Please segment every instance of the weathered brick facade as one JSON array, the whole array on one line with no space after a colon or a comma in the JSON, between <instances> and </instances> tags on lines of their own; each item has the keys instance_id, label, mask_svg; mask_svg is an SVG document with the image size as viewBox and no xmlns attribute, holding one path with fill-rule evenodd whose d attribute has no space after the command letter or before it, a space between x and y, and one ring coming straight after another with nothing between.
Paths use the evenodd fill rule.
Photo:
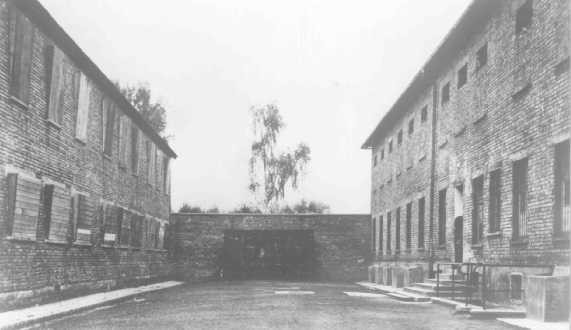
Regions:
<instances>
[{"instance_id":1,"label":"weathered brick facade","mask_svg":"<svg viewBox=\"0 0 571 330\"><path fill-rule=\"evenodd\" d=\"M562 146L568 146L570 125L569 74L569 0L540 0L494 1L482 0L473 2L442 43L366 141L363 147L372 149L372 164L371 211L375 253L379 262L397 260L428 266L429 262L450 261L526 264L534 263L567 265L569 260L569 231L556 226L558 190L556 164ZM514 183L524 186L513 170L521 159L527 159L526 184L522 191L525 195L525 206L514 207ZM426 199L424 217L424 248L419 245L419 200L422 196ZM400 208L400 251L397 251L396 211ZM411 203L411 232L407 232L407 203ZM455 242L461 238L462 252L457 259ZM517 236L514 224L526 221ZM525 210L525 215L514 217L514 210ZM424 106L428 108L426 120L421 119ZM498 214L498 227L493 227L494 214ZM406 249L407 236L411 237L410 249ZM389 211L391 215L391 229L387 227ZM439 218L446 224L441 232ZM500 185L489 187L491 181ZM390 249L386 246L390 235ZM438 199L445 195L445 202Z\"/></svg>"},{"instance_id":2,"label":"weathered brick facade","mask_svg":"<svg viewBox=\"0 0 571 330\"><path fill-rule=\"evenodd\" d=\"M169 275L170 265L162 242L170 214L169 158L177 157L164 140L154 132L111 82L79 48L36 0L14 1L0 0L0 205L0 301L7 303L16 296L31 296L70 288L112 286L132 280L154 278Z\"/></svg>"},{"instance_id":3,"label":"weathered brick facade","mask_svg":"<svg viewBox=\"0 0 571 330\"><path fill-rule=\"evenodd\" d=\"M225 230L312 230L315 243L314 252L315 268L315 279L340 281L345 280L359 280L366 276L367 265L370 260L369 239L367 234L369 230L369 215L315 214L288 215L272 214L194 214L176 213L171 216L171 222L174 228L172 241L174 254L176 261L176 274L178 278L192 281L205 280L219 277Z\"/></svg>"}]
</instances>

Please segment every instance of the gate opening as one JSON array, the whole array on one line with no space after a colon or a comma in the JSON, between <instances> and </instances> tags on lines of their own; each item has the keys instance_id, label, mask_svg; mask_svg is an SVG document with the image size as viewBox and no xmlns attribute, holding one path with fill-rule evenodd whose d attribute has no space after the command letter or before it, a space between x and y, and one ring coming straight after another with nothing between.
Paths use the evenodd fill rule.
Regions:
<instances>
[{"instance_id":1,"label":"gate opening","mask_svg":"<svg viewBox=\"0 0 571 330\"><path fill-rule=\"evenodd\" d=\"M223 256L221 262L221 271L223 279L306 279L312 277L314 272L314 241L313 230L225 230L224 237Z\"/></svg>"}]
</instances>

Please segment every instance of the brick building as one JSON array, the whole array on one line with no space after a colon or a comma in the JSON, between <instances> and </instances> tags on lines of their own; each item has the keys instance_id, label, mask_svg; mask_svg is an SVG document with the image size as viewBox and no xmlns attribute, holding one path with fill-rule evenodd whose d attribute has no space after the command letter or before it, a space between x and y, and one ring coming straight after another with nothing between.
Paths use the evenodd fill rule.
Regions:
<instances>
[{"instance_id":1,"label":"brick building","mask_svg":"<svg viewBox=\"0 0 571 330\"><path fill-rule=\"evenodd\" d=\"M511 1L475 0L468 8L365 142L363 148L372 150L371 206L373 247L378 264L419 264L426 270L439 262L475 262L529 265L538 264L568 265L571 212L569 202L569 134L570 129L569 72L569 0L521 0Z\"/></svg>"},{"instance_id":2,"label":"brick building","mask_svg":"<svg viewBox=\"0 0 571 330\"><path fill-rule=\"evenodd\" d=\"M163 244L170 212L170 188L169 161L177 156L166 142L149 126L112 83L36 0L0 1L0 205L0 303L9 304L14 298L43 296L71 289L85 289L114 286L128 281L166 276L171 270Z\"/></svg>"}]
</instances>

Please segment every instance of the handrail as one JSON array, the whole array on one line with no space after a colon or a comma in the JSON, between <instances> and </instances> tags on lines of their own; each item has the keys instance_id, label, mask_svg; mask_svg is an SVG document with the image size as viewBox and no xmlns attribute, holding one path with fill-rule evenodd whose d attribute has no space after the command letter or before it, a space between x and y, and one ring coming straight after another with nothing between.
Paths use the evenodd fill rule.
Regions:
<instances>
[{"instance_id":1,"label":"handrail","mask_svg":"<svg viewBox=\"0 0 571 330\"><path fill-rule=\"evenodd\" d=\"M486 310L486 306L488 291L487 275L490 274L491 268L509 267L518 268L551 268L552 272L555 265L541 264L519 264L499 263L465 262L461 263L451 262L444 262L442 263L437 263L436 282L436 296L440 297L440 275L443 271L442 267L450 267L452 279L451 282L451 292L452 300L456 300L456 275L461 274L464 267L466 268L465 277L464 297L466 306L473 303L473 293L479 291L482 308Z\"/></svg>"}]
</instances>

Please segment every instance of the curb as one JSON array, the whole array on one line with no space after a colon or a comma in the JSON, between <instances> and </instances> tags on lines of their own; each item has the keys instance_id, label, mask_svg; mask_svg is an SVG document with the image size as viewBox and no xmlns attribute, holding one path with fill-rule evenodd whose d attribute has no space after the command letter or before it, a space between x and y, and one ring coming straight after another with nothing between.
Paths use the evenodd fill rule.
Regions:
<instances>
[{"instance_id":1,"label":"curb","mask_svg":"<svg viewBox=\"0 0 571 330\"><path fill-rule=\"evenodd\" d=\"M14 329L29 325L47 321L76 313L127 300L137 295L150 292L162 290L183 284L183 282L167 281L139 287L122 289L88 295L86 296L65 300L58 302L19 310L15 310L3 313L0 313L0 329ZM85 299L93 298L99 295L103 296L101 301L90 303L86 303L84 306L72 307L51 313L42 310L58 304ZM118 294L118 296L114 297L104 298L105 294ZM11 317L15 320L10 321L5 319ZM126 291L122 294L120 294L122 290Z\"/></svg>"}]
</instances>

